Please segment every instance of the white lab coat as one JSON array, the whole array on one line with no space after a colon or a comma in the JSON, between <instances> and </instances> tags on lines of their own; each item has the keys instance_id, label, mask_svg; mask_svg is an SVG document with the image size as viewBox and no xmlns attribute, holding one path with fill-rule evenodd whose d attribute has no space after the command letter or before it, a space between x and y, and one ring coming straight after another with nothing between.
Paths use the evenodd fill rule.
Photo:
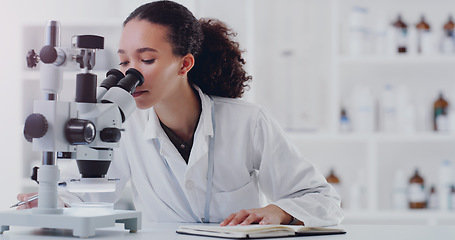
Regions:
<instances>
[{"instance_id":1,"label":"white lab coat","mask_svg":"<svg viewBox=\"0 0 455 240\"><path fill-rule=\"evenodd\" d=\"M247 209L263 207L262 194L266 196L268 202L274 204L309 226L325 226L339 224L343 218L339 196L307 159L304 158L286 136L284 132L265 109L242 100L218 97L210 97L197 88L201 99L202 110L194 138L188 165L184 160L165 133L153 108L146 110L137 110L125 123L120 147L116 151L107 177L120 178L116 193L108 194L85 194L78 196L86 201L116 201L121 196L121 192L127 181L131 180L134 204L137 210L142 211L143 220L161 222L194 222L174 184L161 156L167 160L187 198L195 215L201 219L204 215L207 178L209 138L213 133L212 114L215 114L214 171L210 209L210 222L220 222L232 213ZM157 139L160 143L160 148L153 142ZM213 100L215 112L210 107ZM68 196L61 198L70 202Z\"/></svg>"}]
</instances>

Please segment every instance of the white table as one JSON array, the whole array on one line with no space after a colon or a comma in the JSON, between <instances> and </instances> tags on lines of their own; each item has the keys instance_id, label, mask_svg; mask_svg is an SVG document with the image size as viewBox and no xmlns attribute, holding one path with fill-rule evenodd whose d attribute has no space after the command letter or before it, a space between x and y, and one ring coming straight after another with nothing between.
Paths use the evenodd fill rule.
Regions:
<instances>
[{"instance_id":1,"label":"white table","mask_svg":"<svg viewBox=\"0 0 455 240\"><path fill-rule=\"evenodd\" d=\"M284 238L282 239L329 240L409 240L438 240L455 239L455 226L430 226L426 225L412 226L374 225L342 225L338 227L345 229L348 234L340 235L306 237ZM177 234L175 231L181 223L143 223L143 229L136 233L130 233L124 230L120 224L115 227L102 229L97 230L95 236L88 239L103 239L118 240L129 239L158 240L169 240L216 239L218 240L222 238L215 238ZM43 229L23 227L11 227L11 231L7 231L2 235L0 235L0 239L18 240L53 239L51 240L72 239L80 239L72 236L72 230L59 230Z\"/></svg>"}]
</instances>

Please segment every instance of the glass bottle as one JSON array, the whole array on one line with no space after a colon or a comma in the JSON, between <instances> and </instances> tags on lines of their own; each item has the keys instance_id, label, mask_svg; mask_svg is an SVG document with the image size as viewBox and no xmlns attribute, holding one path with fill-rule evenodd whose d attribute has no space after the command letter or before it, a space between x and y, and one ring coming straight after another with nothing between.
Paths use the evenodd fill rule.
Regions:
<instances>
[{"instance_id":1,"label":"glass bottle","mask_svg":"<svg viewBox=\"0 0 455 240\"><path fill-rule=\"evenodd\" d=\"M332 168L329 173L329 174L326 178L327 182L332 185L332 186L335 190L340 196L342 195L341 191L341 187L340 180L336 174L335 173L334 169Z\"/></svg>"},{"instance_id":2,"label":"glass bottle","mask_svg":"<svg viewBox=\"0 0 455 240\"><path fill-rule=\"evenodd\" d=\"M455 51L455 33L454 35L455 27L455 23L454 23L451 15L449 15L448 21L445 23L443 27L444 35L442 39L441 48L441 52L447 54L454 53Z\"/></svg>"},{"instance_id":3,"label":"glass bottle","mask_svg":"<svg viewBox=\"0 0 455 240\"><path fill-rule=\"evenodd\" d=\"M340 182L339 178L336 175L334 171L334 169L331 169L329 174L326 178L327 182L333 184L339 184Z\"/></svg>"},{"instance_id":4,"label":"glass bottle","mask_svg":"<svg viewBox=\"0 0 455 240\"><path fill-rule=\"evenodd\" d=\"M340 114L340 132L349 132L351 130L350 121L347 114L346 110L343 108L342 107Z\"/></svg>"},{"instance_id":5,"label":"glass bottle","mask_svg":"<svg viewBox=\"0 0 455 240\"><path fill-rule=\"evenodd\" d=\"M401 14L399 14L397 19L392 25L394 26L396 35L396 39L397 49L398 53L406 53L407 49L407 26L402 19Z\"/></svg>"},{"instance_id":6,"label":"glass bottle","mask_svg":"<svg viewBox=\"0 0 455 240\"><path fill-rule=\"evenodd\" d=\"M449 37L453 38L454 36L455 22L454 24L453 19L451 15L450 15L447 22L445 23L443 27L445 35L448 37Z\"/></svg>"},{"instance_id":7,"label":"glass bottle","mask_svg":"<svg viewBox=\"0 0 455 240\"><path fill-rule=\"evenodd\" d=\"M441 91L438 99L434 102L433 127L434 131L447 131L448 129L448 115L447 117L449 103L445 100L443 95Z\"/></svg>"},{"instance_id":8,"label":"glass bottle","mask_svg":"<svg viewBox=\"0 0 455 240\"><path fill-rule=\"evenodd\" d=\"M418 53L428 52L431 47L430 34L430 26L425 20L425 18L422 14L420 22L416 25L417 33L417 47Z\"/></svg>"},{"instance_id":9,"label":"glass bottle","mask_svg":"<svg viewBox=\"0 0 455 240\"><path fill-rule=\"evenodd\" d=\"M426 196L424 186L424 181L423 177L420 176L418 169L416 169L413 176L410 178L409 183L408 196L409 208L414 209L422 209L426 207Z\"/></svg>"}]
</instances>

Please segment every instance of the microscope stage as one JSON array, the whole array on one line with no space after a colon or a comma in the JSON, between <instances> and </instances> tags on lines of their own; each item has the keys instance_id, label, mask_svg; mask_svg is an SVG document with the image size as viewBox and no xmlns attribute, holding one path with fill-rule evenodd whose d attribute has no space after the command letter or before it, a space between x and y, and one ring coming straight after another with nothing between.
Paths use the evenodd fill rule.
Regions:
<instances>
[{"instance_id":1,"label":"microscope stage","mask_svg":"<svg viewBox=\"0 0 455 240\"><path fill-rule=\"evenodd\" d=\"M141 212L126 210L100 209L88 208L64 208L62 214L38 214L33 212L33 209L13 210L0 212L0 222L1 228L0 233L9 230L9 226L25 226L45 228L68 229L73 229L73 235L82 238L87 238L95 235L95 228L111 227L115 225L115 223L124 223L124 228L132 232L136 232L141 229Z\"/></svg>"}]
</instances>

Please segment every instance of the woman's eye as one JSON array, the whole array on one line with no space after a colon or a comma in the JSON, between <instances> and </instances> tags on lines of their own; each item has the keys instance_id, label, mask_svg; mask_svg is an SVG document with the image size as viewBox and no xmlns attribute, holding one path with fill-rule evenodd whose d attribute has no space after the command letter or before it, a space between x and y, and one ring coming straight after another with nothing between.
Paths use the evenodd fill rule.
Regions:
<instances>
[{"instance_id":1,"label":"woman's eye","mask_svg":"<svg viewBox=\"0 0 455 240\"><path fill-rule=\"evenodd\" d=\"M143 60L141 61L147 64L151 64L154 63L155 59L151 59L147 60Z\"/></svg>"},{"instance_id":2,"label":"woman's eye","mask_svg":"<svg viewBox=\"0 0 455 240\"><path fill-rule=\"evenodd\" d=\"M121 66L125 66L130 62L128 61L122 61L124 62L120 62L119 65Z\"/></svg>"}]
</instances>

